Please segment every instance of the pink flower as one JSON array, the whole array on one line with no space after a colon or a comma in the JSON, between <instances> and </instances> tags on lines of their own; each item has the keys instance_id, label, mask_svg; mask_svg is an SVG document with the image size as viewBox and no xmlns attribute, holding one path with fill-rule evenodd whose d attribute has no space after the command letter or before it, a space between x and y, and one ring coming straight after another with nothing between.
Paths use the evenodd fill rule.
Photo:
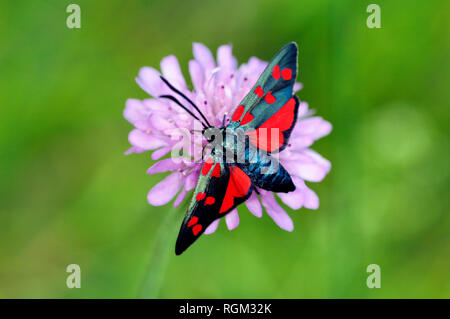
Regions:
<instances>
[{"instance_id":1,"label":"pink flower","mask_svg":"<svg viewBox=\"0 0 450 319\"><path fill-rule=\"evenodd\" d=\"M194 59L189 62L189 71L194 90L189 89L181 72L177 58L172 55L165 57L161 62L161 73L167 80L196 104L212 125L221 126L224 115L229 116L255 83L268 63L253 56L248 62L239 66L236 59L232 54L232 45L223 45L218 48L216 61L208 48L201 43L193 43ZM172 93L160 78L160 74L156 69L149 67L142 67L136 80L140 87L153 97L142 101L134 99L127 100L123 116L136 127L129 133L129 141L132 146L125 154L152 151L152 160L159 160L173 150L179 139L173 139L175 130L182 128L193 129L194 120L188 113L171 101L157 98L159 96ZM304 182L320 182L332 168L330 162L309 148L316 140L329 134L332 128L330 123L317 116L313 116L306 102L301 102L298 113L299 119L291 135L288 147L280 153L280 162L291 175L297 190L289 193L275 193L284 204L295 210L305 207L311 209L316 209L320 206L318 197ZM189 191L195 188L201 164L186 160L176 164L170 157L157 162L148 170L148 174L171 172L168 176L151 189L148 195L148 202L153 206L165 205L175 197L174 206L178 206ZM267 213L279 227L288 231L293 231L293 221L275 199L274 193L259 189L260 196L254 193L245 203L252 214L262 218L264 206ZM239 217L237 208L225 216L227 227L231 230L239 226ZM206 235L212 233L218 228L218 219L205 230ZM293 90L298 91L303 86L297 82Z\"/></svg>"}]
</instances>

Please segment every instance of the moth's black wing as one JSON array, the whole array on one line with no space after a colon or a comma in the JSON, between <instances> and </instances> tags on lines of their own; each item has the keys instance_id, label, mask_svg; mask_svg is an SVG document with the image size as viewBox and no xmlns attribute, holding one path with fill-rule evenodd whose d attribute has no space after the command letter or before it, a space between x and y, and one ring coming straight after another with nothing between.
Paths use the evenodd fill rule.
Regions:
<instances>
[{"instance_id":1,"label":"moth's black wing","mask_svg":"<svg viewBox=\"0 0 450 319\"><path fill-rule=\"evenodd\" d=\"M299 99L292 93L297 74L297 61L298 49L296 43L289 43L278 52L270 62L252 89L235 110L228 128L236 130L243 129L249 140L249 144L245 154L245 160L238 164L251 178L255 185L264 189L276 192L289 192L296 189L289 174L272 154L282 151L287 146L290 135L296 123L299 104Z\"/></svg>"},{"instance_id":2,"label":"moth's black wing","mask_svg":"<svg viewBox=\"0 0 450 319\"><path fill-rule=\"evenodd\" d=\"M252 183L249 177L243 170L236 166L223 163L213 156L207 159L204 164L200 173L199 179L189 206L181 226L177 240L175 249L175 253L179 255L195 242L211 223L216 220L223 217L237 206L245 201L250 196L252 189Z\"/></svg>"},{"instance_id":3,"label":"moth's black wing","mask_svg":"<svg viewBox=\"0 0 450 319\"><path fill-rule=\"evenodd\" d=\"M272 59L254 86L241 102L238 106L233 114L228 127L234 129L240 128L246 131L251 138L252 143L259 148L269 152L281 151L287 144L291 132L296 122L299 102L297 98L293 95L293 88L297 74L297 64L298 46L293 42L284 46ZM279 133L273 132L273 134L279 134L271 142L271 128L277 128ZM268 141L262 141L261 134L263 130L267 130Z\"/></svg>"}]
</instances>

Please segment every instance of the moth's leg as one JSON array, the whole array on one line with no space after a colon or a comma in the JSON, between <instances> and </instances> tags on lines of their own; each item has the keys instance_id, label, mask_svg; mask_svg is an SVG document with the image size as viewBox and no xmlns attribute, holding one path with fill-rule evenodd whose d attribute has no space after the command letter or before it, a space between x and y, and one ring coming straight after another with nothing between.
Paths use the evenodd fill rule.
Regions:
<instances>
[{"instance_id":1,"label":"moth's leg","mask_svg":"<svg viewBox=\"0 0 450 319\"><path fill-rule=\"evenodd\" d=\"M225 125L225 121L227 116L226 112L223 116L222 125L223 128Z\"/></svg>"}]
</instances>

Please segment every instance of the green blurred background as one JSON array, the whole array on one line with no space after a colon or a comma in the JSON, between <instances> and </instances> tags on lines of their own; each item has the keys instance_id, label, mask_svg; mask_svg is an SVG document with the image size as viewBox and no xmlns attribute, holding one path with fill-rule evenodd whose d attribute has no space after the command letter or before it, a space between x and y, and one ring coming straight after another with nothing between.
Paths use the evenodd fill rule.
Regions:
<instances>
[{"instance_id":1,"label":"green blurred background","mask_svg":"<svg viewBox=\"0 0 450 319\"><path fill-rule=\"evenodd\" d=\"M377 1L381 8L381 30L366 27L368 1L309 0L305 1L86 1L0 1L0 7L0 170L0 298L133 298L139 296L163 298L343 298L450 297L449 144L449 1ZM184 214L184 206L168 219L172 206L152 207L146 202L147 191L164 176L145 174L152 162L148 153L125 156L131 125L121 116L126 98L147 98L134 79L142 65L158 67L162 56L176 54L188 79L187 67L194 41L203 43L215 51L220 44L232 43L240 64L253 55L268 61L283 44L295 40L299 45L300 80L305 86L298 96L334 125L333 133L312 147L333 163L331 172L321 184L308 184L321 198L320 210L289 211L296 229L291 233L280 230L266 214L260 220L241 207L241 225L230 233L222 222L216 234L201 239L179 258L173 253L177 231ZM66 5L75 2L81 6L81 29L66 28ZM81 265L81 289L66 288L66 265L74 263ZM381 289L366 288L366 266L373 263L381 265ZM147 277L146 295L138 295Z\"/></svg>"}]
</instances>

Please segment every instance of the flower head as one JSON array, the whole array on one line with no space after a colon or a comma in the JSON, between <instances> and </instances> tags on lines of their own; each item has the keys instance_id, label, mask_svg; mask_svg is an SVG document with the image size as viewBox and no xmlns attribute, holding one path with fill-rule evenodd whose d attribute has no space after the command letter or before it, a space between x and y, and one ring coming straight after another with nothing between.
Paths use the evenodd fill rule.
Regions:
<instances>
[{"instance_id":1,"label":"flower head","mask_svg":"<svg viewBox=\"0 0 450 319\"><path fill-rule=\"evenodd\" d=\"M177 129L193 129L195 120L184 110L170 100L164 100L157 97L170 93L168 86L161 80L159 71L150 67L142 67L136 80L140 87L153 97L142 101L135 99L127 99L124 117L136 127L129 133L129 141L132 146L125 154L152 151L152 160L160 160L148 169L148 174L171 172L168 176L151 189L148 195L148 202L153 206L165 205L175 197L174 206L178 206L189 191L195 188L202 163L189 160L175 161L170 158L160 159L178 147ZM193 90L189 89L182 74L177 58L172 55L165 57L161 62L161 73L173 85L195 103L213 126L221 126L224 117L231 115L238 104L252 88L268 63L253 57L247 62L239 66L230 45L223 45L218 48L216 61L208 48L201 43L194 43L193 48L194 59L189 62L189 69ZM288 170L296 187L295 191L288 193L276 193L283 203L293 209L299 209L303 206L310 209L317 209L319 205L318 197L304 182L320 182L331 168L330 162L309 148L316 140L330 133L332 128L330 123L313 114L305 101L299 104L298 121L292 132L288 145L279 155L280 163ZM293 221L275 199L274 193L257 188L260 197L254 192L245 203L251 213L258 217L262 217L264 207L267 213L280 228L293 231ZM229 230L236 228L239 223L239 212L235 209L224 217ZM206 229L205 234L215 232L219 223L218 219ZM205 140L198 141L198 135L191 138L204 146ZM302 88L301 83L296 83L293 90L297 91ZM195 157L200 154L189 154Z\"/></svg>"}]
</instances>

